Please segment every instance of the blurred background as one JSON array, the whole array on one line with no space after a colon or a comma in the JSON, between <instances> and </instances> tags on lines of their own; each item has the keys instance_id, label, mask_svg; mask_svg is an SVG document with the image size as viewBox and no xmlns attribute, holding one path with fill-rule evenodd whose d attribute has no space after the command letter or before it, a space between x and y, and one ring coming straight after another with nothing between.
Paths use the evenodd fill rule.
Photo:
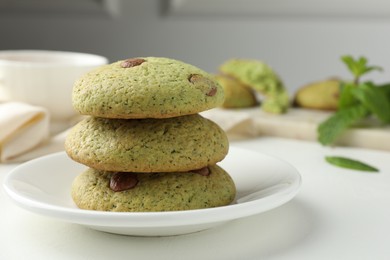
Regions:
<instances>
[{"instance_id":1,"label":"blurred background","mask_svg":"<svg viewBox=\"0 0 390 260\"><path fill-rule=\"evenodd\" d=\"M249 58L262 60L267 63L279 73L290 92L294 92L300 85L334 76L351 77L340 61L340 55L348 54L367 57L370 64L382 66L385 72L374 72L369 76L378 81L388 81L390 77L390 2L383 0L291 0L141 0L0 0L0 49L39 49L73 51L99 54L107 57L111 62L121 59L137 56L163 56L178 59L192 64L212 73L217 72L219 65L229 58Z\"/></svg>"}]
</instances>

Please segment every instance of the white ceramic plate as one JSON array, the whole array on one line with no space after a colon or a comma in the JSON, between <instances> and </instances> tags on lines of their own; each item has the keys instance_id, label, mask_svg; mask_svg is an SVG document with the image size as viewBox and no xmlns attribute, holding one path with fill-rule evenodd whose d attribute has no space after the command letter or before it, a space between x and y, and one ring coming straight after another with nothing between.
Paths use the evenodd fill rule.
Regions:
<instances>
[{"instance_id":1,"label":"white ceramic plate","mask_svg":"<svg viewBox=\"0 0 390 260\"><path fill-rule=\"evenodd\" d=\"M5 190L16 204L30 211L69 222L87 226L97 230L119 234L145 236L159 236L176 235L194 232L210 228L226 222L267 211L285 203L295 196L301 184L301 178L298 172L291 166L285 162L271 156L247 150L231 147L229 153L223 161L219 163L232 177L237 187L237 193L236 200L230 205L222 207L185 211L124 213L83 210L76 207L70 196L70 187L74 178L83 171L86 167L73 161L63 152L42 157L25 163L17 167L7 175L4 184Z\"/></svg>"}]
</instances>

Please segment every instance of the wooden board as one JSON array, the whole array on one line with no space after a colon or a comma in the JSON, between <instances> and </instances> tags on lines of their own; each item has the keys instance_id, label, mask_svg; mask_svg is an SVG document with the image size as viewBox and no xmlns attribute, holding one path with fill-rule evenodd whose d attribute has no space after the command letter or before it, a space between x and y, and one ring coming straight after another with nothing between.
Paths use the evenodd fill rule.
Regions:
<instances>
[{"instance_id":1,"label":"wooden board","mask_svg":"<svg viewBox=\"0 0 390 260\"><path fill-rule=\"evenodd\" d=\"M332 112L314 110L297 108L291 108L286 114L280 115L269 114L261 110L258 108L232 110L224 109L212 109L201 114L214 121L222 127L233 138L248 136L272 136L296 139L317 142L317 129L318 125L330 116ZM348 129L337 141L335 145L341 145L366 148L384 150L390 150L390 126L381 126L379 122L373 119L368 119L358 125Z\"/></svg>"}]
</instances>

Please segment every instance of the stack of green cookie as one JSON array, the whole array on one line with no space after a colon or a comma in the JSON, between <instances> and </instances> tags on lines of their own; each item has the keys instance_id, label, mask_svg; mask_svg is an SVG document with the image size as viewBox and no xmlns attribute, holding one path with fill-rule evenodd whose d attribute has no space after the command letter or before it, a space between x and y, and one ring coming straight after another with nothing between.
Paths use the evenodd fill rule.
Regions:
<instances>
[{"instance_id":1,"label":"stack of green cookie","mask_svg":"<svg viewBox=\"0 0 390 260\"><path fill-rule=\"evenodd\" d=\"M100 67L86 74L75 83L72 96L74 108L81 114L88 116L71 130L65 142L65 149L70 158L90 167L75 179L72 185L72 197L77 206L84 209L110 211L128 211L133 212L187 210L221 206L230 204L235 196L235 186L229 174L216 164L226 156L229 146L227 136L219 126L197 113L221 105L224 99L223 89L213 79L209 74L191 65L173 59L148 57L123 60Z\"/></svg>"}]
</instances>

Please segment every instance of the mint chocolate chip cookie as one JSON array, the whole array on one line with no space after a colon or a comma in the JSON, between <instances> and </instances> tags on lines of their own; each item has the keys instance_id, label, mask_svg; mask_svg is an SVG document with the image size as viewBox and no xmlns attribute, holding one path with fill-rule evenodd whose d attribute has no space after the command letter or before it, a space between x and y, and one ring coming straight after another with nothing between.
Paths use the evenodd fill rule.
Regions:
<instances>
[{"instance_id":1,"label":"mint chocolate chip cookie","mask_svg":"<svg viewBox=\"0 0 390 260\"><path fill-rule=\"evenodd\" d=\"M72 159L93 168L108 171L137 172L164 172L187 171L202 168L220 161L227 155L229 144L225 133L217 124L197 114L163 119L135 119L131 120L119 119L109 119L89 117L77 124L69 133L65 142L65 150Z\"/></svg>"},{"instance_id":2,"label":"mint chocolate chip cookie","mask_svg":"<svg viewBox=\"0 0 390 260\"><path fill-rule=\"evenodd\" d=\"M118 61L108 65L102 66L86 74L75 82L72 99L74 108L81 114L99 117L128 119L141 118L166 118L198 113L222 105L224 98L223 88L209 74L194 66L174 59L154 57L146 57L144 58L135 58Z\"/></svg>"},{"instance_id":3,"label":"mint chocolate chip cookie","mask_svg":"<svg viewBox=\"0 0 390 260\"><path fill-rule=\"evenodd\" d=\"M117 172L109 172L101 171L90 168L77 177L73 182L71 194L74 201L78 207L83 209L107 211L136 212L167 211L199 209L222 206L230 204L234 199L236 193L236 189L232 179L221 167L214 165L206 167L207 174L200 174L195 172L177 173L139 173Z\"/></svg>"}]
</instances>

